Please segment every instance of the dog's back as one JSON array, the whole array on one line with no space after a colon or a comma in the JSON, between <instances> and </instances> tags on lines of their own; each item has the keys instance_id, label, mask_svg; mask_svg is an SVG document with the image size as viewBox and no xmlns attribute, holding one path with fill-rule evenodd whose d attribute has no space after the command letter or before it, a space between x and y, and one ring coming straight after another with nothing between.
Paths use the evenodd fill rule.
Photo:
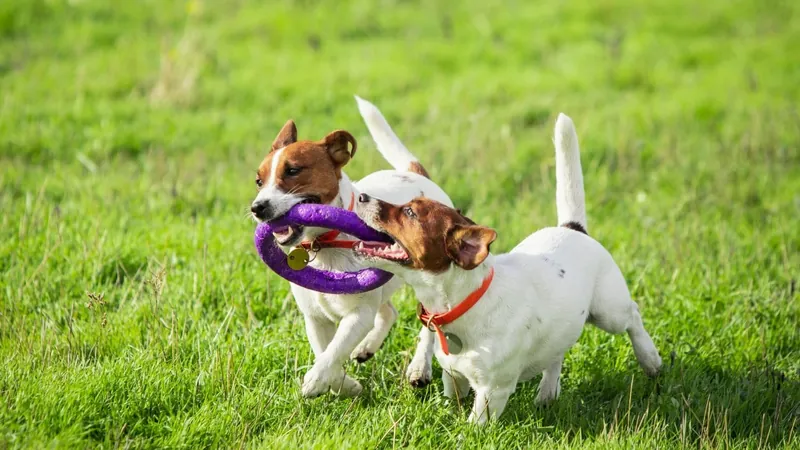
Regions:
<instances>
[{"instance_id":1,"label":"dog's back","mask_svg":"<svg viewBox=\"0 0 800 450\"><path fill-rule=\"evenodd\" d=\"M418 160L406 147L394 132L378 109L370 102L356 96L359 111L380 153L390 164L395 169L375 172L360 180L356 184L359 189L374 197L396 204L402 204L420 196L430 198L453 208L452 199L435 183L431 180L426 170Z\"/></svg>"}]
</instances>

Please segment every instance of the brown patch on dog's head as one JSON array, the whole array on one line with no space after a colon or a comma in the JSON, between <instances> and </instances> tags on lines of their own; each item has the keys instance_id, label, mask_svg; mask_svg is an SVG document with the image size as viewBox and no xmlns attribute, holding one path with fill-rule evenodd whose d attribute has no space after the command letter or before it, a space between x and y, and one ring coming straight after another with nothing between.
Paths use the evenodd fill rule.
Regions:
<instances>
[{"instance_id":1,"label":"brown patch on dog's head","mask_svg":"<svg viewBox=\"0 0 800 450\"><path fill-rule=\"evenodd\" d=\"M357 145L354 137L346 131L342 130L333 131L320 141L297 141L297 130L294 122L290 120L283 127L272 144L270 152L259 165L256 183L260 189L270 184L284 193L307 197L308 200L320 203L331 203L339 193L339 183L342 167L348 163L355 153Z\"/></svg>"},{"instance_id":2,"label":"brown patch on dog's head","mask_svg":"<svg viewBox=\"0 0 800 450\"><path fill-rule=\"evenodd\" d=\"M491 244L497 237L496 232L489 228L477 225L458 211L431 199L419 197L404 205L397 206L378 200L370 200L378 203L376 214L369 221L387 233L404 249L408 256L407 266L417 269L437 273L445 271L454 263L465 270L472 270L483 262L489 254Z\"/></svg>"},{"instance_id":3,"label":"brown patch on dog's head","mask_svg":"<svg viewBox=\"0 0 800 450\"><path fill-rule=\"evenodd\" d=\"M430 177L426 170L419 162L415 161L410 163L408 169L409 172L412 172L423 176L430 179Z\"/></svg>"}]
</instances>

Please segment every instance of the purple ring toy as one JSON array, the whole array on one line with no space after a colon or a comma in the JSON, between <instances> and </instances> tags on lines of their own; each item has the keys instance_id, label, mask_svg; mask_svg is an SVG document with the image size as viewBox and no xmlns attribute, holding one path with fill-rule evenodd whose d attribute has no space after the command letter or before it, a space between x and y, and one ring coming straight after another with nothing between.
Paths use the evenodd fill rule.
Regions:
<instances>
[{"instance_id":1,"label":"purple ring toy","mask_svg":"<svg viewBox=\"0 0 800 450\"><path fill-rule=\"evenodd\" d=\"M392 278L392 274L378 269L368 268L353 272L339 272L316 269L310 266L295 271L287 264L287 256L276 244L272 231L276 228L293 225L311 226L335 229L365 241L394 242L390 237L369 227L354 213L340 208L318 204L297 204L287 214L273 221L261 223L256 227L254 241L259 255L266 265L283 278L297 285L319 292L333 294L354 294L370 291L383 285Z\"/></svg>"}]
</instances>

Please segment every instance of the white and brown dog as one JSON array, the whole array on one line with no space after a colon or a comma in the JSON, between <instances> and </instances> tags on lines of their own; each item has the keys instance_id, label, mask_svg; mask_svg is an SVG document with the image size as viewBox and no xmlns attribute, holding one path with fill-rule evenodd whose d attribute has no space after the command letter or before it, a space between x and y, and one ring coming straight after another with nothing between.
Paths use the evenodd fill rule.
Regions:
<instances>
[{"instance_id":1,"label":"white and brown dog","mask_svg":"<svg viewBox=\"0 0 800 450\"><path fill-rule=\"evenodd\" d=\"M381 243L361 243L353 251L364 264L395 273L413 287L423 307L421 318L441 337L435 351L442 369L445 395L464 397L472 387L476 395L469 421L480 423L499 416L518 383L543 372L536 403L545 403L555 399L560 391L560 374L564 355L580 336L585 323L589 322L610 333L628 332L638 361L648 376L659 373L662 359L643 325L637 304L632 301L622 273L607 250L587 234L583 182L577 137L571 119L561 113L555 128L558 227L545 228L532 234L507 254L493 256L488 249L497 236L494 230L476 224L450 207L430 199L418 198L403 204L362 194L356 210L369 225L390 235L402 251L387 251Z\"/></svg>"},{"instance_id":2,"label":"white and brown dog","mask_svg":"<svg viewBox=\"0 0 800 450\"><path fill-rule=\"evenodd\" d=\"M352 210L355 200L363 193L401 204L422 195L452 206L452 202L442 189L429 179L424 168L399 140L376 107L368 102L356 97L360 112L381 153L395 169L376 172L353 183L341 169L354 157L357 142L351 134L343 130L333 131L320 141L298 140L296 125L290 120L285 124L272 144L271 149L258 168L256 182L258 193L251 206L252 216L259 221L268 221L284 214L296 204L308 202L327 204ZM362 362L372 357L382 344L397 317L397 312L390 301L392 294L404 283L396 277L382 287L361 294L351 295L323 294L291 284L291 290L304 318L307 335L315 356L315 363L303 379L302 392L304 396L316 396L330 391L349 396L360 394L362 386L344 373L343 366L350 357ZM314 248L319 248L310 264L314 268L341 271L356 271L364 267L349 248L341 248L340 241L354 238L327 229L290 227L275 234L276 241L285 252L300 244L315 242ZM430 382L433 337L423 328L417 352L406 372L413 386Z\"/></svg>"}]
</instances>

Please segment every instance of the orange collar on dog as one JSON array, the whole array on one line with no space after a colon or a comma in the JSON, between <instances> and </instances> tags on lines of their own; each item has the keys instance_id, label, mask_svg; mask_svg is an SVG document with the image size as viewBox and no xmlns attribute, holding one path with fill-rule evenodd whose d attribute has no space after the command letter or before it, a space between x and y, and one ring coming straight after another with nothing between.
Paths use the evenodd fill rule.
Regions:
<instances>
[{"instance_id":1,"label":"orange collar on dog","mask_svg":"<svg viewBox=\"0 0 800 450\"><path fill-rule=\"evenodd\" d=\"M418 318L428 329L437 333L442 349L445 355L450 355L446 338L441 326L451 323L460 317L479 301L488 289L493 279L494 273L494 268L491 268L489 274L483 281L480 287L467 296L464 300L449 311L444 313L432 314L426 311L420 302L418 309Z\"/></svg>"},{"instance_id":2,"label":"orange collar on dog","mask_svg":"<svg viewBox=\"0 0 800 450\"><path fill-rule=\"evenodd\" d=\"M323 248L350 248L359 241L348 240L336 241L336 239L341 232L337 230L332 230L320 236L312 242L305 241L300 243L300 246L307 250L316 251ZM354 207L354 203L355 197L353 192L351 192L351 200L347 211L352 211Z\"/></svg>"}]
</instances>

